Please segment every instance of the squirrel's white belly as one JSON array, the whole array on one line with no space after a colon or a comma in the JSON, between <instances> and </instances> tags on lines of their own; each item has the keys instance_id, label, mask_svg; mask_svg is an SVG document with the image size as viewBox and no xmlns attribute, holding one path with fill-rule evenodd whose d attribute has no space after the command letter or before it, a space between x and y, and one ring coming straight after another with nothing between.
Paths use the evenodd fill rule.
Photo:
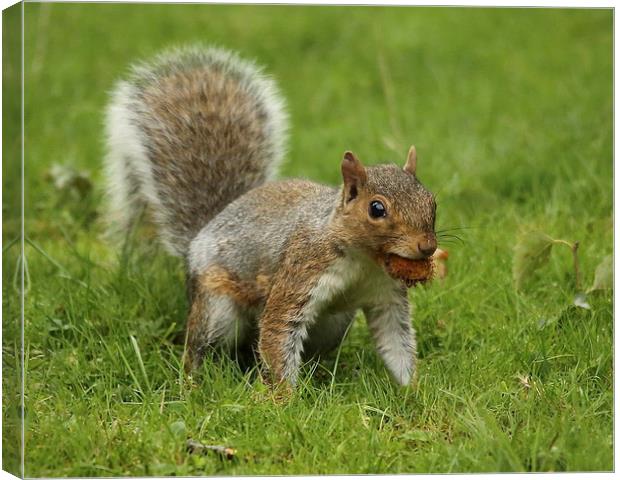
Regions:
<instances>
[{"instance_id":1,"label":"squirrel's white belly","mask_svg":"<svg viewBox=\"0 0 620 480\"><path fill-rule=\"evenodd\" d=\"M307 356L329 351L338 346L357 312L361 308L378 304L388 298L393 290L395 282L386 275L380 267L366 257L359 255L347 255L335 262L320 278L311 293L311 300L306 308L313 309L313 322L307 331L307 337L304 343L304 350Z\"/></svg>"},{"instance_id":2,"label":"squirrel's white belly","mask_svg":"<svg viewBox=\"0 0 620 480\"><path fill-rule=\"evenodd\" d=\"M391 294L398 285L397 281L389 277L379 265L367 256L361 253L353 253L345 255L342 259L335 262L320 279L313 293L317 300L323 300L325 306L330 306L334 309L342 311L361 308L367 306L372 306L389 300Z\"/></svg>"}]
</instances>

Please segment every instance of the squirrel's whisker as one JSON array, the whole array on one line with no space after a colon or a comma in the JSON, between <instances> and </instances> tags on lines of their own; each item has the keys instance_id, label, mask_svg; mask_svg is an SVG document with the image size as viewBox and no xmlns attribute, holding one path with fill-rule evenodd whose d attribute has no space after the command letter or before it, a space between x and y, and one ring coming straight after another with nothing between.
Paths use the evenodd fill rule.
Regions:
<instances>
[{"instance_id":1,"label":"squirrel's whisker","mask_svg":"<svg viewBox=\"0 0 620 480\"><path fill-rule=\"evenodd\" d=\"M470 227L464 226L466 227L460 227L448 228L439 230L435 230L435 233L450 232L452 231L465 230L480 228L482 227Z\"/></svg>"},{"instance_id":2,"label":"squirrel's whisker","mask_svg":"<svg viewBox=\"0 0 620 480\"><path fill-rule=\"evenodd\" d=\"M438 244L439 246L450 245L454 245L461 244L464 242L448 241L439 241Z\"/></svg>"},{"instance_id":3,"label":"squirrel's whisker","mask_svg":"<svg viewBox=\"0 0 620 480\"><path fill-rule=\"evenodd\" d=\"M455 235L439 235L441 236L437 236L438 241L441 242L447 242L445 241L452 242L457 242L463 244L466 242L460 237Z\"/></svg>"}]
</instances>

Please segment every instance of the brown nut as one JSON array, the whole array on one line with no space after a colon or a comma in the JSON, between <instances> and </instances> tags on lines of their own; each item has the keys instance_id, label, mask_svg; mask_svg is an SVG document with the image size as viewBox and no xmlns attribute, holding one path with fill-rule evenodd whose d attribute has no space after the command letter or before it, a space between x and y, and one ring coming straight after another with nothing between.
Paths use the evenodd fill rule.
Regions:
<instances>
[{"instance_id":1,"label":"brown nut","mask_svg":"<svg viewBox=\"0 0 620 480\"><path fill-rule=\"evenodd\" d=\"M404 282L409 287L410 287L420 282L424 282L432 278L433 274L433 261L432 257L418 260L413 260L392 254L388 254L385 260L386 269L389 275Z\"/></svg>"}]
</instances>

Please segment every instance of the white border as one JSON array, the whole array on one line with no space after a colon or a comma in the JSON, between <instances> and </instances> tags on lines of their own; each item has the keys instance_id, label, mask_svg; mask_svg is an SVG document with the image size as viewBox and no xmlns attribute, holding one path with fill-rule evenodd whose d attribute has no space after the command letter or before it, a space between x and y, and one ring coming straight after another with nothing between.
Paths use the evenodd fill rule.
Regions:
<instances>
[{"instance_id":1,"label":"white border","mask_svg":"<svg viewBox=\"0 0 620 480\"><path fill-rule=\"evenodd\" d=\"M250 4L267 4L280 5L284 4L303 5L359 5L398 6L479 7L498 8L523 7L546 8L615 8L617 2L593 0L587 2L581 1L544 1L540 2L524 1L498 2L494 1L481 1L467 2L458 0L445 3L430 0L406 1L401 0L366 2L343 0L332 2L325 0L317 0L310 2L275 0L268 1L246 0L242 2L218 1L172 0L165 2L154 2L146 0L134 0L130 2L113 2L117 3L178 3L233 4L237 3ZM620 242L615 233L615 213L619 204L620 194L615 187L618 179L618 172L615 166L615 140L619 132L617 122L615 121L616 103L615 91L618 86L618 81L615 70L618 58L617 38L615 34L615 15L614 13L614 115L614 149L614 253L619 248ZM614 466L618 454L617 429L616 413L620 404L618 397L615 393L616 377L620 364L615 354L615 348L619 334L615 326L618 298L618 294L614 287L614 447ZM559 473L545 475L563 479L615 478L615 473ZM21 199L22 235L21 254L24 255L23 235L24 231L24 163L23 158L25 145L23 131L23 112L24 90L22 83L22 185ZM433 475L398 475L404 478L428 479L446 477L443 473ZM23 82L24 7L22 1L22 82ZM619 274L617 258L614 254L614 286L618 284L617 280ZM4 9L18 3L14 0L0 0L0 7ZM496 474L468 474L469 478L493 478ZM510 479L519 479L530 478L532 474L518 474L510 474ZM105 3L89 0L64 0L68 3ZM6 472L0 471L0 480L18 478ZM377 479L390 479L394 476L384 475L372 475ZM22 293L24 286L23 261L21 267ZM347 479L351 476L329 476L334 479ZM265 477L242 477L249 480L266 478ZM23 327L23 305L24 299L22 294L21 301ZM22 328L22 370L23 368L23 332ZM22 424L22 450L24 433ZM22 477L24 471L22 458ZM0 23L0 35L3 28ZM147 477L151 478L168 478L166 477Z\"/></svg>"},{"instance_id":2,"label":"white border","mask_svg":"<svg viewBox=\"0 0 620 480\"><path fill-rule=\"evenodd\" d=\"M418 0L414 1L400 0L373 1L353 0L340 0L336 1L324 0L303 1L297 0L251 0L239 1L221 0L217 1L211 0L204 1L200 0L170 0L166 1L138 0L125 1L105 0L26 0L27 3L156 3L173 3L216 4L241 4L290 5L313 5L374 6L426 6L449 7L463 7L512 8L614 8L617 2L612 0L570 1L536 1L532 0L526 1L522 0L504 1L480 0L467 2L462 0L456 0L445 2L429 0ZM20 3L14 0L0 0L1 9Z\"/></svg>"}]
</instances>

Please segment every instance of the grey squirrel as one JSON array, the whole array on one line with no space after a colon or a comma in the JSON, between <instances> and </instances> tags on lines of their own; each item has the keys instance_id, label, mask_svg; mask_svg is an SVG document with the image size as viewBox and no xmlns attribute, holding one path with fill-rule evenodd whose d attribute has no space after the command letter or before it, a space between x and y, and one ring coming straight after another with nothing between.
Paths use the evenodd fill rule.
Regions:
<instances>
[{"instance_id":1,"label":"grey squirrel","mask_svg":"<svg viewBox=\"0 0 620 480\"><path fill-rule=\"evenodd\" d=\"M284 102L274 82L255 65L224 49L195 46L166 51L150 62L135 65L126 79L116 83L106 114L107 154L105 161L112 224L119 230L129 228L142 208L146 209L166 249L187 261L189 302L185 365L189 371L199 366L209 348L256 348L269 383L294 385L303 356L327 352L338 346L359 308L363 311L378 352L396 381L404 386L410 382L415 369L416 344L407 292L410 282L390 270L389 258L407 262L430 258L436 249L434 196L416 179L417 150L411 147L404 168L389 164L365 167L353 153L347 151L341 161L342 187L335 188L304 180L273 180L284 153L288 126Z\"/></svg>"}]
</instances>

